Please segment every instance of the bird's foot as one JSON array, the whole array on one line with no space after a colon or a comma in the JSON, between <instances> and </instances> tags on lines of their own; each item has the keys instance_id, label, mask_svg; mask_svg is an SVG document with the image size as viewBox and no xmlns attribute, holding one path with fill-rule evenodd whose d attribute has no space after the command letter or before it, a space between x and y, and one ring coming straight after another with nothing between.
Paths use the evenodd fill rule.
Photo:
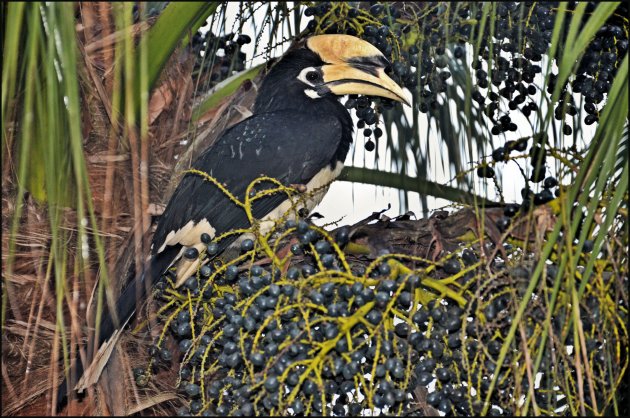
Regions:
<instances>
[{"instance_id":1,"label":"bird's foot","mask_svg":"<svg viewBox=\"0 0 630 418\"><path fill-rule=\"evenodd\" d=\"M289 186L294 189L301 193L305 193L307 190L307 186L304 184L290 184Z\"/></svg>"}]
</instances>

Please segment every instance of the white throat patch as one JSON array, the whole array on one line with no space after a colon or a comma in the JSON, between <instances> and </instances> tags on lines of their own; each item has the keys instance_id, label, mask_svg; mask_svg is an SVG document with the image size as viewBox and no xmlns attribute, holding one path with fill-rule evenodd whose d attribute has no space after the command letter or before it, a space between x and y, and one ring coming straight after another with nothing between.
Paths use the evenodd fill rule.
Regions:
<instances>
[{"instance_id":1,"label":"white throat patch","mask_svg":"<svg viewBox=\"0 0 630 418\"><path fill-rule=\"evenodd\" d=\"M316 99L323 97L319 95L316 90L312 89L305 89L305 93L309 98Z\"/></svg>"}]
</instances>

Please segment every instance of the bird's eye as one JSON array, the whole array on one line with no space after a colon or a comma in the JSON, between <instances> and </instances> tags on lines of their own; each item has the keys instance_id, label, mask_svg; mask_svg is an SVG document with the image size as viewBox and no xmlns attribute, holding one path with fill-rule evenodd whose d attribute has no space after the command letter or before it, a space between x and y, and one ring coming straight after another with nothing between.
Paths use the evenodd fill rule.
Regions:
<instances>
[{"instance_id":1,"label":"bird's eye","mask_svg":"<svg viewBox=\"0 0 630 418\"><path fill-rule=\"evenodd\" d=\"M320 78L320 76L318 72L316 71L311 71L306 74L306 76L307 80L311 82L315 82L319 80Z\"/></svg>"}]
</instances>

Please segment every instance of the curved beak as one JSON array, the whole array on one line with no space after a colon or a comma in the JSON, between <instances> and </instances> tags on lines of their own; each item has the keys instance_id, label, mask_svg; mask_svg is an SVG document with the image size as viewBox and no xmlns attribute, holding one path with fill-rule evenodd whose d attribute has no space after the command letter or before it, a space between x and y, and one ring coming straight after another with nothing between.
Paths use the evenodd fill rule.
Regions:
<instances>
[{"instance_id":1,"label":"curved beak","mask_svg":"<svg viewBox=\"0 0 630 418\"><path fill-rule=\"evenodd\" d=\"M325 87L337 95L358 94L384 97L410 105L410 103L401 87L388 76L386 75L384 69L389 63L382 53L373 45L356 37L348 35L321 35L308 38L306 46L318 55L327 64L321 67Z\"/></svg>"},{"instance_id":2,"label":"curved beak","mask_svg":"<svg viewBox=\"0 0 630 418\"><path fill-rule=\"evenodd\" d=\"M358 68L348 64L335 64L331 65L323 65L322 70L325 85L331 92L337 95L355 94L359 94L371 96L379 96L398 101L410 106L410 104L403 90L396 82L386 75L383 68L378 67Z\"/></svg>"}]
</instances>

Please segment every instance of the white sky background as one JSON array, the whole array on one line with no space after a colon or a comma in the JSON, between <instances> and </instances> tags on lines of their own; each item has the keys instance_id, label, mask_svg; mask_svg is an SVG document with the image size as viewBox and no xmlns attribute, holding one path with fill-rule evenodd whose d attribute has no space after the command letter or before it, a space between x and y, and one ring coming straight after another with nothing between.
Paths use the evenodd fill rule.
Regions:
<instances>
[{"instance_id":1,"label":"white sky background","mask_svg":"<svg viewBox=\"0 0 630 418\"><path fill-rule=\"evenodd\" d=\"M325 217L317 222L321 224L342 219L340 224L352 224L367 217L373 212L385 209L391 203L391 209L384 214L393 217L410 210L421 218L423 211L418 193L412 192L408 193L408 208L401 208L400 190L396 189L343 181L334 181L322 202L314 209ZM419 129L423 151L428 151L430 156L429 171L425 176L430 180L444 185L456 186L449 166L443 163L441 153L446 154L447 150L437 136L437 130L432 127L430 137L426 139L427 125L427 118L425 114L420 114ZM389 170L391 155L387 152L385 135L379 139L376 151L367 152L363 149L365 141L361 130L357 130L355 125L355 140L344 164ZM520 191L526 184L514 161L506 164L497 164L495 168L506 202L521 202ZM518 125L518 132L509 132L496 141L500 146L508 140L513 140L532 134L530 122L519 112L511 112L512 121ZM247 54L246 68L266 62L266 56L258 51L252 60L255 42L242 46L242 51ZM485 195L484 188L488 187L487 196L491 199L499 200L492 182L481 181L474 174L476 194ZM233 25L239 12L239 2L233 2L228 5L226 16L227 32L233 31ZM473 161L468 161L470 153L466 142L461 145L464 168L469 169L482 158L473 150ZM577 147L581 148L592 138L596 125L587 126L583 125L583 138L578 138ZM428 212L452 204L449 201L427 196ZM264 5L254 13L254 23L258 29L262 23L268 6ZM241 32L255 39L255 30L253 26L245 25ZM270 52L272 56L280 56L289 45L288 42ZM547 175L556 171L557 163L548 158ZM520 165L530 176L528 160L520 159ZM405 105L406 116L411 121L413 110ZM310 18L302 18L300 30L304 30ZM570 146L575 137L565 137L564 142L565 146ZM268 32L264 32L260 48L264 46L268 38ZM491 162L492 147L488 146L485 154ZM542 85L542 75L538 73L536 81L537 85ZM534 96L541 109L545 110L545 106L540 103L538 96ZM379 156L378 166L374 163L377 151ZM544 73L547 64L543 62L540 63ZM218 33L218 25L214 25L213 32ZM406 174L413 176L415 172L411 171ZM576 95L576 104L581 103ZM209 27L201 29L205 32ZM473 54L469 50L469 58ZM541 183L533 187L541 187ZM292 8L292 2L287 7Z\"/></svg>"}]
</instances>

